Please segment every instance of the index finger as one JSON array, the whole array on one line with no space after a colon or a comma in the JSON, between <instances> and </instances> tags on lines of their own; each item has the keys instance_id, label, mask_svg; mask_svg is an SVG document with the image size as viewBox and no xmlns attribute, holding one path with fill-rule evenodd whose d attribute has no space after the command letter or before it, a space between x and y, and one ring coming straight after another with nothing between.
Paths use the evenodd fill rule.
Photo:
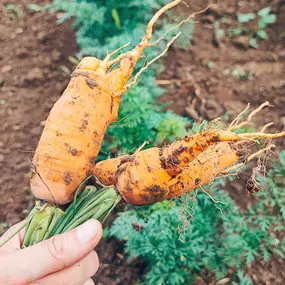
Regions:
<instances>
[{"instance_id":1,"label":"index finger","mask_svg":"<svg viewBox=\"0 0 285 285\"><path fill-rule=\"evenodd\" d=\"M11 249L20 249L24 238L26 227L27 223L28 225L28 220L24 220L14 225L7 230L0 238L0 249L6 249L4 250Z\"/></svg>"}]
</instances>

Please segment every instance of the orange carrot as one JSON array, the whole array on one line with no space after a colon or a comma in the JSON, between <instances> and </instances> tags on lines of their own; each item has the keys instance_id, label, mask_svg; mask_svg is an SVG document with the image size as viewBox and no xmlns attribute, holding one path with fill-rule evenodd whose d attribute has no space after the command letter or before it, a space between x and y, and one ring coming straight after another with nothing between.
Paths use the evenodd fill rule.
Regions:
<instances>
[{"instance_id":1,"label":"orange carrot","mask_svg":"<svg viewBox=\"0 0 285 285\"><path fill-rule=\"evenodd\" d=\"M171 177L179 173L195 158L202 152L206 150L210 146L219 142L226 141L239 141L240 137L232 132L214 129L212 130L207 130L184 138L176 141L169 145L165 145L158 151L157 148L153 148L141 151L139 155L148 157L148 154L153 155L152 160L158 159L156 163L160 163L162 167ZM92 173L98 178L100 182L106 185L113 185L115 182L115 174L119 166L125 162L133 160L133 155L125 155L120 157L105 160L100 162L94 166ZM157 151L159 156L157 158Z\"/></svg>"},{"instance_id":2,"label":"orange carrot","mask_svg":"<svg viewBox=\"0 0 285 285\"><path fill-rule=\"evenodd\" d=\"M124 155L114 158L110 158L103 161L98 162L94 167L92 171L92 174L96 176L99 181L103 184L107 186L116 184L115 183L115 175L120 165L128 158L133 159L133 155ZM141 152L144 154L145 150Z\"/></svg>"},{"instance_id":3,"label":"orange carrot","mask_svg":"<svg viewBox=\"0 0 285 285\"><path fill-rule=\"evenodd\" d=\"M240 123L232 124L227 130L215 129L208 129L191 136L183 138L161 148L152 148L142 151L138 151L133 155L127 155L113 159L109 159L96 164L92 172L104 185L115 185L117 189L127 202L131 204L140 205L148 204L174 197L178 197L185 193L210 182L227 168L236 162L247 153L246 146L255 142L255 139L268 139L279 138L285 136L285 131L273 134L268 133L264 133L265 126L261 132L251 133L243 133L237 134L229 130L236 129L236 124L243 126L247 124L248 120ZM260 111L265 104L262 104L259 108L252 112L249 117ZM257 152L247 158L255 157L259 152ZM259 151L264 151L273 145L270 146ZM237 168L242 167L243 163L240 163Z\"/></svg>"},{"instance_id":4,"label":"orange carrot","mask_svg":"<svg viewBox=\"0 0 285 285\"><path fill-rule=\"evenodd\" d=\"M159 155L160 150L156 148L149 149L135 154L133 160L120 165L116 173L116 181L115 186L126 202L135 205L142 205L149 204L180 196L210 182L227 168L239 160L240 156L240 152L236 150L234 143L222 142L209 147L194 159L176 176L171 176L160 162Z\"/></svg>"},{"instance_id":5,"label":"orange carrot","mask_svg":"<svg viewBox=\"0 0 285 285\"><path fill-rule=\"evenodd\" d=\"M132 50L119 56L115 60L110 60L112 54L102 60L92 57L83 58L72 75L69 83L64 93L51 110L33 159L33 170L31 180L31 189L35 197L59 204L64 204L73 200L75 190L78 186L90 172L93 167L102 143L103 138L109 125L117 119L118 111L121 97L129 88L137 82L138 76L147 68L145 67L134 77L133 81L127 83L144 49L150 45L153 27L158 18L167 10L179 4L182 0L176 0L162 7L148 23L145 35L140 43ZM165 53L177 35L166 47L162 54L151 61L148 65ZM109 68L120 61L120 66L109 72Z\"/></svg>"}]
</instances>

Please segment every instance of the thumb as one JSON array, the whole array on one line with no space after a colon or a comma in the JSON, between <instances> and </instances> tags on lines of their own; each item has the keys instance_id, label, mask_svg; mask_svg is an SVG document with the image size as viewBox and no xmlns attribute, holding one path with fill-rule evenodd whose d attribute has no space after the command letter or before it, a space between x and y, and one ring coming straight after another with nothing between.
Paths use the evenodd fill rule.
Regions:
<instances>
[{"instance_id":1,"label":"thumb","mask_svg":"<svg viewBox=\"0 0 285 285\"><path fill-rule=\"evenodd\" d=\"M102 228L100 223L94 219L88 221L77 228L64 234L58 235L30 247L9 254L0 259L0 264L5 264L4 268L0 269L4 271L7 278L0 283L3 284L18 284L16 285L28 284L42 277L70 266L79 261L89 254L97 244L101 238L102 234Z\"/></svg>"}]
</instances>

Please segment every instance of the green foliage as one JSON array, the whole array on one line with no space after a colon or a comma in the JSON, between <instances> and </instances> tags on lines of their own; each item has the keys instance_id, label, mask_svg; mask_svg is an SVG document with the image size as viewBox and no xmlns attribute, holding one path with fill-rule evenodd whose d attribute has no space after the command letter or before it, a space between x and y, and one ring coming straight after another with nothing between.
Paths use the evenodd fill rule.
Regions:
<instances>
[{"instance_id":1,"label":"green foliage","mask_svg":"<svg viewBox=\"0 0 285 285\"><path fill-rule=\"evenodd\" d=\"M228 268L236 268L236 273L231 278L233 284L240 284L249 285L253 283L243 271L244 266L253 262L257 256L263 257L264 261L268 261L272 255L276 254L284 258L285 248L285 238L279 233L285 229L285 194L283 190L285 179L285 150L280 153L280 163L273 166L266 178L260 176L259 181L265 187L264 191L257 194L260 198L258 202L249 207L246 214L242 213L228 194L220 190L223 180L213 186L215 199L224 202L215 204L211 198L203 192L198 192L197 196L183 197L183 200L166 201L139 209L140 217L133 209L120 214L110 229L110 234L126 242L126 251L130 257L141 257L148 267L148 271L141 284L168 284L172 285L189 284L198 277L202 277L208 273L215 274L217 279L223 278L228 275ZM188 227L183 227L183 218L195 216ZM141 216L148 218L146 223Z\"/></svg>"},{"instance_id":2,"label":"green foliage","mask_svg":"<svg viewBox=\"0 0 285 285\"><path fill-rule=\"evenodd\" d=\"M242 80L251 80L252 78L252 73L250 71L246 71L240 68L235 68L231 71L231 75L236 78Z\"/></svg>"},{"instance_id":3,"label":"green foliage","mask_svg":"<svg viewBox=\"0 0 285 285\"><path fill-rule=\"evenodd\" d=\"M252 27L246 26L237 27L233 27L229 30L229 34L231 38L237 37L242 34L246 34L250 36L249 43L249 45L253 48L258 48L258 39L267 40L268 36L265 30L269 25L270 24L275 23L276 19L276 15L271 13L271 7L267 7L262 9L256 14L255 13L251 13L239 14L238 17L238 21L243 24L247 24L250 25L251 21L255 24L253 25L251 24ZM257 24L254 23L257 21Z\"/></svg>"},{"instance_id":4,"label":"green foliage","mask_svg":"<svg viewBox=\"0 0 285 285\"><path fill-rule=\"evenodd\" d=\"M257 16L253 13L246 13L242 14L239 14L238 17L238 21L241 23L246 23L250 21L250 20L254 20L256 17Z\"/></svg>"},{"instance_id":5,"label":"green foliage","mask_svg":"<svg viewBox=\"0 0 285 285\"><path fill-rule=\"evenodd\" d=\"M44 7L38 5L33 3L29 4L28 3L27 7L30 12L39 12L44 10Z\"/></svg>"},{"instance_id":6,"label":"green foliage","mask_svg":"<svg viewBox=\"0 0 285 285\"><path fill-rule=\"evenodd\" d=\"M261 30L267 28L269 24L275 23L276 19L276 15L271 13L271 8L269 7L267 7L262 9L257 13L260 17L258 24L259 30Z\"/></svg>"},{"instance_id":7,"label":"green foliage","mask_svg":"<svg viewBox=\"0 0 285 285\"><path fill-rule=\"evenodd\" d=\"M215 62L206 60L203 60L202 63L204 65L210 69L213 69L215 66L216 65Z\"/></svg>"},{"instance_id":8,"label":"green foliage","mask_svg":"<svg viewBox=\"0 0 285 285\"><path fill-rule=\"evenodd\" d=\"M10 18L14 20L14 19L19 20L21 18L22 18L23 13L23 9L22 9L21 5L11 4L7 4L6 6L5 4L6 11L10 16Z\"/></svg>"},{"instance_id":9,"label":"green foliage","mask_svg":"<svg viewBox=\"0 0 285 285\"><path fill-rule=\"evenodd\" d=\"M229 30L229 34L230 38L235 38L243 34L247 34L248 31L246 27L231 27Z\"/></svg>"},{"instance_id":10,"label":"green foliage","mask_svg":"<svg viewBox=\"0 0 285 285\"><path fill-rule=\"evenodd\" d=\"M220 39L224 37L225 35L225 31L219 26L221 26L221 22L220 21L216 21L215 23L214 21L214 26L215 34L218 40L219 39Z\"/></svg>"},{"instance_id":11,"label":"green foliage","mask_svg":"<svg viewBox=\"0 0 285 285\"><path fill-rule=\"evenodd\" d=\"M133 0L125 0L121 1L109 0L85 0L55 0L50 8L53 10L61 10L65 12L58 20L61 23L69 19L74 19L73 27L77 29L77 41L80 48L79 56L88 55L95 56L101 58L105 56L107 51L112 51L130 41L134 45L139 42L144 32L146 25L153 14L153 9L158 9L163 5L169 1L165 0L149 0L145 1ZM188 43L191 38L191 31L189 34L189 30L193 29L193 23L185 24L183 29L186 29L182 35L183 43ZM157 35L162 35L170 26L167 22L167 18L160 22L161 28ZM168 39L176 33L174 32L169 35ZM175 16L168 12L172 19Z\"/></svg>"},{"instance_id":12,"label":"green foliage","mask_svg":"<svg viewBox=\"0 0 285 285\"><path fill-rule=\"evenodd\" d=\"M190 122L189 121L180 117L173 113L169 112L165 113L167 114L163 114L163 119L158 125L158 130L156 140L156 145L160 145L165 142L172 142L178 138L185 137L187 134L185 127L185 125Z\"/></svg>"},{"instance_id":13,"label":"green foliage","mask_svg":"<svg viewBox=\"0 0 285 285\"><path fill-rule=\"evenodd\" d=\"M254 284L250 279L244 272L239 270L236 274L237 277L239 282L233 282L233 285L254 285Z\"/></svg>"},{"instance_id":14,"label":"green foliage","mask_svg":"<svg viewBox=\"0 0 285 285\"><path fill-rule=\"evenodd\" d=\"M251 212L254 223L258 224L265 229L268 229L268 226L273 227L274 231L279 232L285 230L285 194L284 190L285 178L285 151L281 151L279 158L279 163L273 166L266 177L259 177L259 184L267 186L267 191L256 193L260 198L259 202L256 203L256 207L253 212ZM283 238L283 250L285 250L285 241ZM281 257L284 258L284 254L280 254ZM279 254L278 252L275 253Z\"/></svg>"},{"instance_id":15,"label":"green foliage","mask_svg":"<svg viewBox=\"0 0 285 285\"><path fill-rule=\"evenodd\" d=\"M231 69L229 68L224 70L223 73L226 75L230 75L235 78L241 80L251 80L253 79L253 75L251 71L247 70L245 70L242 66L238 66L236 67Z\"/></svg>"},{"instance_id":16,"label":"green foliage","mask_svg":"<svg viewBox=\"0 0 285 285\"><path fill-rule=\"evenodd\" d=\"M140 41L145 31L146 25L148 21L153 15L153 11L158 9L164 4L168 2L167 0L149 0L145 1L133 0L114 1L92 0L87 1L77 0L68 1L64 0L55 0L49 9L64 11L65 13L59 17L59 23L71 18L74 19L74 28L76 28L77 42L80 48L78 57L82 57L83 55L94 56L98 58L104 58L109 50L110 52L131 41L130 49ZM160 64L154 64L140 79L139 84L133 87L128 93L124 95L120 108L118 121L111 125L107 133L107 138L103 144L100 159L106 158L110 152L129 152L140 146L145 141L149 141L149 146L162 143L167 138L172 140L178 137L185 135L185 127L187 120L170 112L163 112L163 106L159 106L157 102L157 97L161 95L164 91L156 85L154 78L164 67ZM165 32L175 25L168 23L169 19L178 21L179 20L170 12L156 25L157 30L154 36L154 40L162 36ZM182 30L182 35L176 43L179 47L184 48L189 45L194 27L194 23L186 23L180 30ZM160 43L148 49L144 52L145 58L138 64L138 68L142 66L146 59L152 58L161 52L165 46L165 40ZM167 36L166 40L169 40L178 30L172 32Z\"/></svg>"}]
</instances>

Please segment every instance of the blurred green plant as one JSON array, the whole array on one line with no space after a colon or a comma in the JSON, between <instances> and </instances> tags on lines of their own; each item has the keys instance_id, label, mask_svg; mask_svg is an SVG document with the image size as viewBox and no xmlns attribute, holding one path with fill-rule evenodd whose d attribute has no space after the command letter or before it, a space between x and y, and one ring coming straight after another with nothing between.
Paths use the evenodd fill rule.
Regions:
<instances>
[{"instance_id":1,"label":"blurred green plant","mask_svg":"<svg viewBox=\"0 0 285 285\"><path fill-rule=\"evenodd\" d=\"M92 56L99 58L104 58L109 50L110 52L127 43L131 42L130 48L139 42L144 33L146 26L154 11L158 9L164 4L168 2L167 0L149 0L145 1L133 0L113 1L115 0L91 0L87 1L75 0L71 1L61 0L55 0L48 9L65 12L58 17L58 22L61 23L69 19L73 18L73 26L76 30L77 42L80 48L80 50L77 56L80 58L85 55ZM105 159L110 153L115 154L119 152L129 152L140 146L145 141L149 142L148 146L162 143L165 138L173 140L178 137L185 135L185 125L190 121L170 112L163 112L163 106L157 102L157 97L165 92L155 82L155 78L164 68L162 64L156 63L140 78L140 83L132 88L128 93L123 96L122 102L119 113L118 121L111 125L106 136L99 159ZM154 36L154 40L162 36L163 34L177 23L178 19L174 14L169 11L166 15L157 25L157 30ZM181 49L189 46L192 36L194 28L193 22L182 25L182 35L176 43ZM163 41L144 52L145 57L139 62L137 70L143 65L146 60L160 53L166 45ZM169 40L177 31L170 32L166 40Z\"/></svg>"},{"instance_id":2,"label":"blurred green plant","mask_svg":"<svg viewBox=\"0 0 285 285\"><path fill-rule=\"evenodd\" d=\"M238 66L234 68L228 68L223 71L223 74L228 75L230 75L235 78L241 80L252 80L253 78L253 73L251 71L247 70L245 70L242 66Z\"/></svg>"},{"instance_id":3,"label":"blurred green plant","mask_svg":"<svg viewBox=\"0 0 285 285\"><path fill-rule=\"evenodd\" d=\"M188 195L179 200L161 202L147 207L139 208L140 217L134 209L121 213L114 223L110 230L110 234L126 242L125 249L130 257L140 257L148 267L148 271L141 284L166 284L170 285L189 284L193 281L204 276L214 276L217 280L229 276L231 284L254 284L244 272L244 266L250 264L258 257L262 257L264 261L268 261L273 255L278 255L285 259L285 237L281 234L285 229L285 194L284 190L285 176L285 151L281 151L280 156L280 162L270 170L267 177L258 177L259 181L265 190L258 193L259 201L250 206L244 215L227 193L220 190L225 181L223 178L212 186L215 199L222 202L215 203L205 192L200 191L195 195ZM181 219L183 222L183 216L192 219L187 227L181 227ZM228 272L229 268L237 269L231 277Z\"/></svg>"},{"instance_id":4,"label":"blurred green plant","mask_svg":"<svg viewBox=\"0 0 285 285\"><path fill-rule=\"evenodd\" d=\"M258 11L257 14L253 13L238 14L238 21L242 24L246 24L246 26L232 27L229 31L230 38L234 38L239 36L242 34L246 34L250 36L249 45L253 48L258 48L258 39L267 40L268 38L267 33L265 29L271 24L275 23L277 17L272 12L270 7L266 7Z\"/></svg>"},{"instance_id":5,"label":"blurred green plant","mask_svg":"<svg viewBox=\"0 0 285 285\"><path fill-rule=\"evenodd\" d=\"M222 38L225 36L225 32L221 27L221 21L215 21L213 25L214 27L215 34L217 39L221 39Z\"/></svg>"},{"instance_id":6,"label":"blurred green plant","mask_svg":"<svg viewBox=\"0 0 285 285\"><path fill-rule=\"evenodd\" d=\"M241 68L235 68L231 70L231 75L236 78L240 80L252 80L253 77L252 72L244 70Z\"/></svg>"},{"instance_id":7,"label":"blurred green plant","mask_svg":"<svg viewBox=\"0 0 285 285\"><path fill-rule=\"evenodd\" d=\"M10 17L13 21L14 19L18 20L22 17L23 13L23 9L22 9L21 5L13 4L8 4L4 6L6 7L5 8L7 12L10 16Z\"/></svg>"},{"instance_id":8,"label":"blurred green plant","mask_svg":"<svg viewBox=\"0 0 285 285\"><path fill-rule=\"evenodd\" d=\"M202 64L210 69L216 68L214 67L216 66L215 62L208 60L204 60L203 59Z\"/></svg>"},{"instance_id":9,"label":"blurred green plant","mask_svg":"<svg viewBox=\"0 0 285 285\"><path fill-rule=\"evenodd\" d=\"M64 0L54 0L49 9L57 11L64 11L64 13L59 15L58 24L70 19L74 19L73 26L76 30L77 42L80 48L78 56L82 57L83 55L94 56L101 58L105 57L107 51L112 51L125 44L130 41L133 45L138 43L143 35L147 24L149 20L153 15L153 11L158 9L169 1L165 0L148 0L144 1L134 0L124 0L120 1L110 0L74 0L70 1ZM167 11L167 15L157 26L159 28L154 38L160 36L173 25L168 22L178 19L171 11ZM185 47L189 45L192 36L193 22L184 24L182 30L182 35L179 40ZM164 44L162 43L151 50L154 52L161 49ZM174 31L167 36L169 40L178 31Z\"/></svg>"},{"instance_id":10,"label":"blurred green plant","mask_svg":"<svg viewBox=\"0 0 285 285\"><path fill-rule=\"evenodd\" d=\"M44 10L44 7L42 6L37 5L39 4L32 3L30 4L28 4L27 7L29 11L33 13L40 12Z\"/></svg>"}]
</instances>

